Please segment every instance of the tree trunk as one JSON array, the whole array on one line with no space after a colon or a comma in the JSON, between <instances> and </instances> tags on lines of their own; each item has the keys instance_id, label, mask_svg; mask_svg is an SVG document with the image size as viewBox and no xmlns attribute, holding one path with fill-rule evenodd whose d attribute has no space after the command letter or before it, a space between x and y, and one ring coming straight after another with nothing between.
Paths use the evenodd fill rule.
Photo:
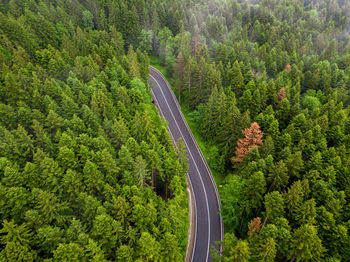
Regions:
<instances>
[{"instance_id":1,"label":"tree trunk","mask_svg":"<svg viewBox=\"0 0 350 262\"><path fill-rule=\"evenodd\" d=\"M273 189L275 181L275 180L274 180L271 185L267 193L267 194L271 192L270 191Z\"/></svg>"},{"instance_id":2,"label":"tree trunk","mask_svg":"<svg viewBox=\"0 0 350 262\"><path fill-rule=\"evenodd\" d=\"M262 227L263 228L268 220L268 216L266 216L264 221Z\"/></svg>"},{"instance_id":3,"label":"tree trunk","mask_svg":"<svg viewBox=\"0 0 350 262\"><path fill-rule=\"evenodd\" d=\"M156 191L155 188L155 179L154 170L153 167L151 172L152 178L152 187L154 191Z\"/></svg>"},{"instance_id":4,"label":"tree trunk","mask_svg":"<svg viewBox=\"0 0 350 262\"><path fill-rule=\"evenodd\" d=\"M165 197L167 201L168 198L168 182L166 178L165 181L165 188L166 186L165 191Z\"/></svg>"},{"instance_id":5,"label":"tree trunk","mask_svg":"<svg viewBox=\"0 0 350 262\"><path fill-rule=\"evenodd\" d=\"M256 217L258 217L259 211L260 213L261 207L262 206L261 204L256 213Z\"/></svg>"},{"instance_id":6,"label":"tree trunk","mask_svg":"<svg viewBox=\"0 0 350 262\"><path fill-rule=\"evenodd\" d=\"M242 217L240 225L240 232L242 232L243 220L245 219Z\"/></svg>"},{"instance_id":7,"label":"tree trunk","mask_svg":"<svg viewBox=\"0 0 350 262\"><path fill-rule=\"evenodd\" d=\"M188 94L188 98L190 97L191 87L191 76L189 76L188 87L188 91L189 89ZM189 102L191 100L188 99L188 107L190 105Z\"/></svg>"},{"instance_id":8,"label":"tree trunk","mask_svg":"<svg viewBox=\"0 0 350 262\"><path fill-rule=\"evenodd\" d=\"M242 212L242 217L240 227L240 232L242 232L242 228L244 219L243 213ZM248 218L248 214L247 212L245 218Z\"/></svg>"}]
</instances>

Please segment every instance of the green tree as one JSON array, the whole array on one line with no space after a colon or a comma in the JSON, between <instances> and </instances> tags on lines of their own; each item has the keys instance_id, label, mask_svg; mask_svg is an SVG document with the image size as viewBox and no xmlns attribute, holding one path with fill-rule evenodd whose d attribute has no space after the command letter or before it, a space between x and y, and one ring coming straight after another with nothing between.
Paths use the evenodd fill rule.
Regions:
<instances>
[{"instance_id":1,"label":"green tree","mask_svg":"<svg viewBox=\"0 0 350 262\"><path fill-rule=\"evenodd\" d=\"M298 181L294 182L288 190L288 191L285 195L286 206L288 209L290 213L290 214L296 210L304 199L306 193L302 183L299 179Z\"/></svg>"},{"instance_id":2,"label":"green tree","mask_svg":"<svg viewBox=\"0 0 350 262\"><path fill-rule=\"evenodd\" d=\"M127 245L121 245L116 252L116 258L118 262L130 262L134 261L133 256L134 252L133 248Z\"/></svg>"},{"instance_id":3,"label":"green tree","mask_svg":"<svg viewBox=\"0 0 350 262\"><path fill-rule=\"evenodd\" d=\"M93 226L91 230L91 235L96 239L106 253L109 254L119 246L117 245L121 242L121 238L123 234L123 229L120 222L115 220L107 214L100 212L102 213L96 216L93 222Z\"/></svg>"},{"instance_id":4,"label":"green tree","mask_svg":"<svg viewBox=\"0 0 350 262\"><path fill-rule=\"evenodd\" d=\"M36 210L38 210L41 217L42 223L46 224L50 224L54 220L58 222L59 223L64 223L66 219L64 215L64 211L66 211L66 203L61 203L57 197L53 194L39 189L36 189Z\"/></svg>"},{"instance_id":5,"label":"green tree","mask_svg":"<svg viewBox=\"0 0 350 262\"><path fill-rule=\"evenodd\" d=\"M319 261L323 257L326 250L323 246L321 241L317 234L317 230L315 226L308 224L304 224L293 232L291 243L291 247L289 253L289 258L293 260L300 261L315 261L315 260Z\"/></svg>"},{"instance_id":6,"label":"green tree","mask_svg":"<svg viewBox=\"0 0 350 262\"><path fill-rule=\"evenodd\" d=\"M38 229L38 232L37 237L40 243L39 245L46 255L50 254L52 250L56 250L60 242L62 242L64 238L63 234L63 230L62 230L58 227L46 226Z\"/></svg>"},{"instance_id":7,"label":"green tree","mask_svg":"<svg viewBox=\"0 0 350 262\"><path fill-rule=\"evenodd\" d=\"M102 190L103 176L103 174L99 171L97 166L92 162L89 159L85 164L84 168L83 169L83 175L84 183L87 188L87 191L91 193L96 193Z\"/></svg>"},{"instance_id":8,"label":"green tree","mask_svg":"<svg viewBox=\"0 0 350 262\"><path fill-rule=\"evenodd\" d=\"M146 52L149 53L152 49L152 40L153 34L152 30L146 30L142 29L140 34L139 41L139 46L141 50Z\"/></svg>"},{"instance_id":9,"label":"green tree","mask_svg":"<svg viewBox=\"0 0 350 262\"><path fill-rule=\"evenodd\" d=\"M60 243L58 247L53 253L53 261L67 261L71 262L76 261L80 261L86 258L84 252L83 248L78 244L76 243L70 243L66 244Z\"/></svg>"},{"instance_id":10,"label":"green tree","mask_svg":"<svg viewBox=\"0 0 350 262\"><path fill-rule=\"evenodd\" d=\"M244 181L238 176L228 177L226 185L225 184L223 188L221 194L221 198L222 214L225 227L226 228L233 231L238 229L240 221L240 215L239 215L241 211L239 203L242 201L242 193L244 185Z\"/></svg>"},{"instance_id":11,"label":"green tree","mask_svg":"<svg viewBox=\"0 0 350 262\"><path fill-rule=\"evenodd\" d=\"M181 94L182 88L184 84L184 77L185 63L182 52L180 51L177 57L174 68L173 76L178 82L177 81L178 90L178 94L179 104L181 101Z\"/></svg>"},{"instance_id":12,"label":"green tree","mask_svg":"<svg viewBox=\"0 0 350 262\"><path fill-rule=\"evenodd\" d=\"M303 202L296 210L294 216L295 222L296 220L299 225L306 224L314 224L316 220L315 221L316 215L316 203L314 199L310 199Z\"/></svg>"},{"instance_id":13,"label":"green tree","mask_svg":"<svg viewBox=\"0 0 350 262\"><path fill-rule=\"evenodd\" d=\"M271 183L269 191L270 191L274 188L278 190L280 190L286 186L287 186L289 178L287 171L288 171L286 165L285 165L283 160L281 160L274 166L270 172L271 172L268 176L268 181Z\"/></svg>"},{"instance_id":14,"label":"green tree","mask_svg":"<svg viewBox=\"0 0 350 262\"><path fill-rule=\"evenodd\" d=\"M1 236L0 239L1 244L5 246L2 253L4 257L3 258L7 261L34 261L37 259L37 255L36 251L31 248L32 234L29 230L25 224L20 225L16 225L13 220L9 222L5 219L3 222L3 227L0 231Z\"/></svg>"},{"instance_id":15,"label":"green tree","mask_svg":"<svg viewBox=\"0 0 350 262\"><path fill-rule=\"evenodd\" d=\"M264 194L266 191L266 183L264 175L262 172L256 172L248 178L246 182L245 187L243 192L244 198L241 205L244 207L246 214L251 215L252 215L254 210L256 211L261 205L263 198Z\"/></svg>"},{"instance_id":16,"label":"green tree","mask_svg":"<svg viewBox=\"0 0 350 262\"><path fill-rule=\"evenodd\" d=\"M69 148L65 146L59 149L59 152L57 158L58 163L63 167L70 168L74 169L76 166L76 162L75 155L74 151Z\"/></svg>"},{"instance_id":17,"label":"green tree","mask_svg":"<svg viewBox=\"0 0 350 262\"><path fill-rule=\"evenodd\" d=\"M83 16L82 18L85 29L90 30L94 29L94 20L93 20L94 18L92 14L89 10L84 10L83 12Z\"/></svg>"},{"instance_id":18,"label":"green tree","mask_svg":"<svg viewBox=\"0 0 350 262\"><path fill-rule=\"evenodd\" d=\"M277 253L277 249L276 247L277 245L274 239L270 237L265 240L257 245L252 251L252 261L260 261L271 262L275 261L276 253Z\"/></svg>"},{"instance_id":19,"label":"green tree","mask_svg":"<svg viewBox=\"0 0 350 262\"><path fill-rule=\"evenodd\" d=\"M107 262L106 258L105 260L105 255L98 243L94 241L91 238L90 240L89 238L87 246L86 244L84 248L85 249L86 255L87 258L93 261L98 261Z\"/></svg>"},{"instance_id":20,"label":"green tree","mask_svg":"<svg viewBox=\"0 0 350 262\"><path fill-rule=\"evenodd\" d=\"M148 233L144 231L141 235L140 239L138 241L138 255L145 261L158 261L160 256L161 247L159 243Z\"/></svg>"},{"instance_id":21,"label":"green tree","mask_svg":"<svg viewBox=\"0 0 350 262\"><path fill-rule=\"evenodd\" d=\"M187 150L185 145L182 139L183 138L179 138L179 139L176 144L177 146L177 153L179 160L180 163L182 167L184 175L186 173L187 173L189 167L188 162Z\"/></svg>"},{"instance_id":22,"label":"green tree","mask_svg":"<svg viewBox=\"0 0 350 262\"><path fill-rule=\"evenodd\" d=\"M231 85L232 91L234 91L236 93L237 97L240 97L241 96L243 92L244 80L238 61L235 61L230 69L229 68L225 69L227 70L227 83L230 87Z\"/></svg>"},{"instance_id":23,"label":"green tree","mask_svg":"<svg viewBox=\"0 0 350 262\"><path fill-rule=\"evenodd\" d=\"M143 158L141 157L143 156L137 156L135 160L134 169L134 173L135 181L139 188L145 187L144 186L145 184L147 180L146 181L147 175L147 164Z\"/></svg>"},{"instance_id":24,"label":"green tree","mask_svg":"<svg viewBox=\"0 0 350 262\"><path fill-rule=\"evenodd\" d=\"M249 246L247 242L243 240L238 240L236 245L235 246L231 248L230 253L230 257L229 255L228 261L242 262L246 262L249 261L250 257L250 253Z\"/></svg>"},{"instance_id":25,"label":"green tree","mask_svg":"<svg viewBox=\"0 0 350 262\"><path fill-rule=\"evenodd\" d=\"M161 242L160 242L162 257L164 257L164 261L179 261L181 260L180 251L178 246L178 242L176 236L168 232L166 232Z\"/></svg>"},{"instance_id":26,"label":"green tree","mask_svg":"<svg viewBox=\"0 0 350 262\"><path fill-rule=\"evenodd\" d=\"M266 215L266 219L268 219L272 222L276 221L276 219L277 219L284 216L284 199L282 193L281 195L278 191L274 191L265 195L265 201Z\"/></svg>"}]
</instances>

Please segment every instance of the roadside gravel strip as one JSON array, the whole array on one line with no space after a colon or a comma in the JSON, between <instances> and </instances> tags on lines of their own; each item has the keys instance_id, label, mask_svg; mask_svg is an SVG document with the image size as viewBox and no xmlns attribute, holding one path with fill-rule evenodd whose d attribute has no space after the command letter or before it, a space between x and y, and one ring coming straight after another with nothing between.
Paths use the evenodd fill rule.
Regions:
<instances>
[{"instance_id":1,"label":"roadside gravel strip","mask_svg":"<svg viewBox=\"0 0 350 262\"><path fill-rule=\"evenodd\" d=\"M181 136L187 149L189 160L189 170L188 174L189 188L193 190L193 197L195 217L195 225L190 222L190 232L194 233L194 237L189 236L189 248L191 248L191 239L194 239L192 255L191 259L186 261L210 261L212 260L209 254L211 248L215 242L223 239L223 230L222 219L219 213L220 209L220 201L216 186L209 168L184 118L182 114L178 103L166 80L160 72L154 68L150 66L150 77L149 82L152 87L151 91L158 108L161 114L168 122L168 128L172 137L173 141L177 141ZM190 195L188 199L192 199ZM191 253L190 249L187 253ZM188 206L191 207L191 202Z\"/></svg>"}]
</instances>

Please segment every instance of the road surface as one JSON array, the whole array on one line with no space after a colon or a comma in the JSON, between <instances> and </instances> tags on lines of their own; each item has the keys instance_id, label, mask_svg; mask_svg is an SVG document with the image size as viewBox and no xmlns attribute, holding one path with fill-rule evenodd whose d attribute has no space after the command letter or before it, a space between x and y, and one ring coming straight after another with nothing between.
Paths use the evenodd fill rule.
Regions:
<instances>
[{"instance_id":1,"label":"road surface","mask_svg":"<svg viewBox=\"0 0 350 262\"><path fill-rule=\"evenodd\" d=\"M222 219L219 214L220 206L220 199L212 175L204 158L182 114L178 103L164 76L156 69L150 66L150 75L149 82L151 85L152 94L162 116L167 120L169 129L173 140L176 141L181 137L183 140L188 152L189 164L189 179L194 194L196 223L194 232L195 236L192 257L192 262L200 262L211 261L209 252L214 243L223 239L223 228Z\"/></svg>"}]
</instances>

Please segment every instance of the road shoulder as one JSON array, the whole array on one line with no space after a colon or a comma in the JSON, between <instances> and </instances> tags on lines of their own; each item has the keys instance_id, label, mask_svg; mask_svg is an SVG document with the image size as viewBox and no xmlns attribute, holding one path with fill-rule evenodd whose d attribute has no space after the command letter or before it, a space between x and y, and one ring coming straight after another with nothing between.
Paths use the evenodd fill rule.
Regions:
<instances>
[{"instance_id":1,"label":"road shoulder","mask_svg":"<svg viewBox=\"0 0 350 262\"><path fill-rule=\"evenodd\" d=\"M194 194L188 176L186 176L187 187L188 197L189 218L189 222L188 237L188 241L185 258L184 262L188 262L192 261L193 247L194 249L195 234L194 230L196 226L196 215L194 199Z\"/></svg>"}]
</instances>

